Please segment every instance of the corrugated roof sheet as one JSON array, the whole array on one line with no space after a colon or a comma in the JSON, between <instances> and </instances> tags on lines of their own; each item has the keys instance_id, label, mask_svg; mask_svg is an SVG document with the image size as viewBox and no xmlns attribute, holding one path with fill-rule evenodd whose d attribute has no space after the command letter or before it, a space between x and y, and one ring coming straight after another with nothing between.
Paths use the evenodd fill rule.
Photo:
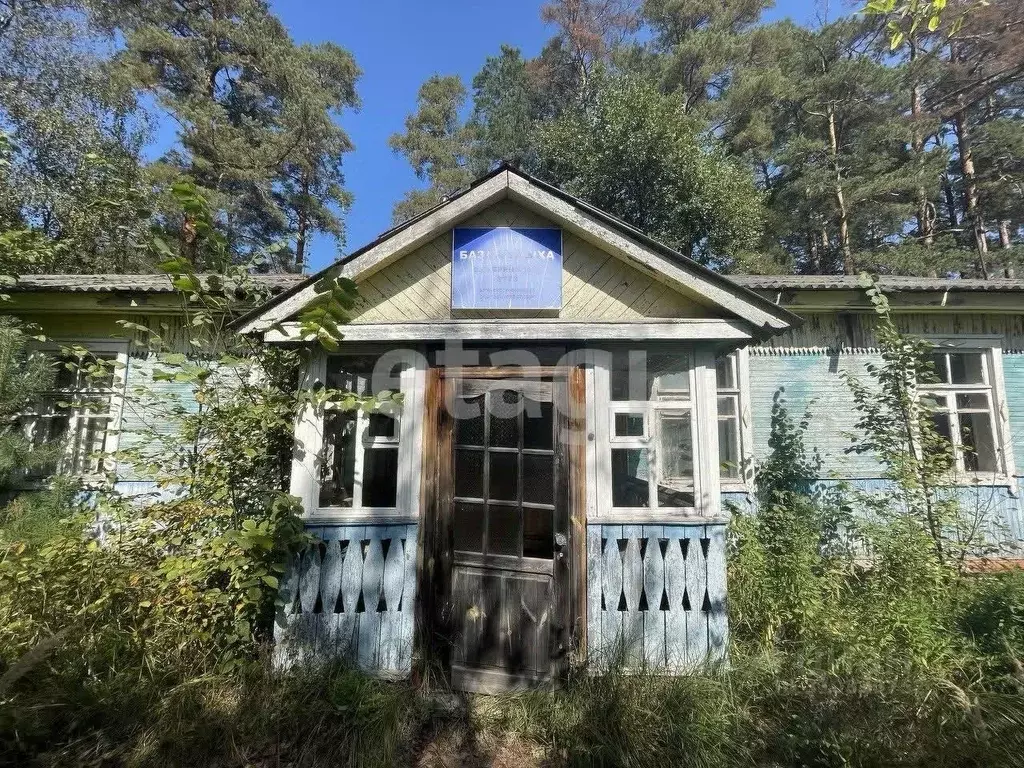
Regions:
<instances>
[{"instance_id":1,"label":"corrugated roof sheet","mask_svg":"<svg viewBox=\"0 0 1024 768\"><path fill-rule=\"evenodd\" d=\"M168 276L163 274L41 274L20 276L16 284L5 290L24 292L32 291L117 293L121 292L170 293L174 291ZM999 278L989 279L955 279L891 276L883 276L878 279L882 288L891 291L945 291L1024 292L1024 280ZM756 290L859 290L859 277L842 275L729 275L729 279L746 288ZM268 274L253 277L276 291L283 291L296 286L308 279L309 275L291 274Z\"/></svg>"},{"instance_id":2,"label":"corrugated roof sheet","mask_svg":"<svg viewBox=\"0 0 1024 768\"><path fill-rule=\"evenodd\" d=\"M910 277L906 276L882 276L878 278L881 289L892 291L964 291L1013 292L1024 291L1024 280L999 278L987 279ZM860 286L859 277L842 275L737 275L729 277L739 285L756 290L858 290Z\"/></svg>"},{"instance_id":3,"label":"corrugated roof sheet","mask_svg":"<svg viewBox=\"0 0 1024 768\"><path fill-rule=\"evenodd\" d=\"M23 292L136 293L171 293L175 291L167 274L40 274L20 276L14 285L3 289L8 291ZM304 280L306 276L297 274L254 275L256 280L268 286L275 291L284 290Z\"/></svg>"}]
</instances>

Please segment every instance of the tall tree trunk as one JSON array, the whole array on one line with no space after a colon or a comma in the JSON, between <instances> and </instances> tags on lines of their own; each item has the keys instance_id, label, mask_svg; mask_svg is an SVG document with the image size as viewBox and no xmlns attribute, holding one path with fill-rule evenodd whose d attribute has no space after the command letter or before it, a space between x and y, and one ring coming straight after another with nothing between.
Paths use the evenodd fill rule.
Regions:
<instances>
[{"instance_id":1,"label":"tall tree trunk","mask_svg":"<svg viewBox=\"0 0 1024 768\"><path fill-rule=\"evenodd\" d=\"M956 202L956 197L948 173L943 172L941 179L942 190L945 202L949 227L953 230L959 229L959 220Z\"/></svg>"},{"instance_id":2,"label":"tall tree trunk","mask_svg":"<svg viewBox=\"0 0 1024 768\"><path fill-rule=\"evenodd\" d=\"M929 201L924 179L925 153L924 155L925 140L920 122L923 112L923 98L914 67L918 52L916 37L910 36L910 66L912 78L910 90L911 125L911 143L916 163L917 185L916 191L917 203L917 210L916 214L918 239L927 249L934 244L934 222L933 207Z\"/></svg>"},{"instance_id":3,"label":"tall tree trunk","mask_svg":"<svg viewBox=\"0 0 1024 768\"><path fill-rule=\"evenodd\" d=\"M849 275L856 274L856 266L854 262L850 241L849 218L843 185L841 169L839 161L839 146L835 111L834 106L830 103L827 108L827 117L830 145L834 174L834 194L839 220L839 239L843 260L844 272Z\"/></svg>"},{"instance_id":4,"label":"tall tree trunk","mask_svg":"<svg viewBox=\"0 0 1024 768\"><path fill-rule=\"evenodd\" d=\"M1013 247L1010 229L1011 221L1003 219L999 223L999 230L1000 246L1003 253L1003 266L1004 276L1008 278L1015 278L1015 268L1012 251Z\"/></svg>"},{"instance_id":5,"label":"tall tree trunk","mask_svg":"<svg viewBox=\"0 0 1024 768\"><path fill-rule=\"evenodd\" d=\"M962 108L954 116L954 127L957 140L961 171L964 184L965 218L972 226L977 255L976 269L980 278L989 278L987 258L988 251L986 233L982 212L980 208L970 131L967 122L967 108Z\"/></svg>"},{"instance_id":6,"label":"tall tree trunk","mask_svg":"<svg viewBox=\"0 0 1024 768\"><path fill-rule=\"evenodd\" d=\"M821 257L818 246L817 233L812 230L807 233L808 253L810 274L821 274Z\"/></svg>"}]
</instances>

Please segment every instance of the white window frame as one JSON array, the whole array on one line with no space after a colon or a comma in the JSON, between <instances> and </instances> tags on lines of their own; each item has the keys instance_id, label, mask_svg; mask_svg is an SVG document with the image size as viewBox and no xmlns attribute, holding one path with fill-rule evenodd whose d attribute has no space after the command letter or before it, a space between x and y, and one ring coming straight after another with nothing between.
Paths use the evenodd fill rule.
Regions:
<instances>
[{"instance_id":1,"label":"white window frame","mask_svg":"<svg viewBox=\"0 0 1024 768\"><path fill-rule=\"evenodd\" d=\"M952 396L956 393L983 392L989 395L993 432L996 444L996 461L999 468L996 472L966 470L964 466L959 434L959 420L955 412L951 414L951 433L953 437L956 466L950 478L952 485L1004 485L1016 489L1016 470L1013 451L1003 369L1002 352L1003 337L994 335L951 335L947 336L922 336L935 347L933 353L956 352L983 354L984 376L987 380L984 384L917 384L918 396L934 392Z\"/></svg>"},{"instance_id":2,"label":"white window frame","mask_svg":"<svg viewBox=\"0 0 1024 768\"><path fill-rule=\"evenodd\" d=\"M328 357L396 354L395 362L404 365L400 374L400 384L403 400L400 412L396 416L398 431L396 438L368 438L368 415L360 412L357 418L356 446L361 449L355 451L356 470L353 486L353 507L320 506L320 472L323 459L325 408L307 405L297 419L295 429L296 447L293 457L290 494L300 498L306 522L397 524L416 522L419 516L422 435L426 358L418 350L405 350L376 346L359 346L329 354L321 350L313 351L300 372L300 387L313 389L326 383ZM366 440L376 445L398 445L398 469L396 507L362 507L361 471Z\"/></svg>"},{"instance_id":3,"label":"white window frame","mask_svg":"<svg viewBox=\"0 0 1024 768\"><path fill-rule=\"evenodd\" d=\"M128 375L130 341L126 340L84 338L68 338L64 339L52 339L30 346L29 353L59 354L66 348L81 347L91 354L113 354L115 362L108 413L109 420L104 439L100 472L68 473L79 480L87 487L99 485L106 481L106 476L117 472L117 453L125 403L125 391ZM75 415L73 424L70 420L64 453L59 461L58 474L71 456L75 430L79 428L80 415ZM26 488L36 487L46 482L46 478L33 478L23 481Z\"/></svg>"},{"instance_id":4,"label":"white window frame","mask_svg":"<svg viewBox=\"0 0 1024 768\"><path fill-rule=\"evenodd\" d=\"M736 387L718 390L716 376L716 389L718 397L726 396L735 398L738 443L739 477L720 476L721 488L723 492L750 492L754 486L753 425L750 392L749 347L741 347L719 358L731 358L733 362ZM721 456L718 466L721 470Z\"/></svg>"},{"instance_id":5,"label":"white window frame","mask_svg":"<svg viewBox=\"0 0 1024 768\"><path fill-rule=\"evenodd\" d=\"M638 348L613 346L585 351L588 396L587 412L588 430L588 486L587 501L588 517L603 523L666 523L697 520L712 521L722 520L719 477L715 354L711 345L698 344L669 348L651 345L645 348L648 355L678 352L689 359L689 393L676 399L641 401L611 401L611 350ZM657 453L657 426L659 413L689 412L693 450L693 483L694 503L693 507L659 507L657 499L659 468ZM650 505L646 507L612 507L612 464L611 453L613 448L648 449L648 476ZM643 413L645 436L615 436L614 415L625 412Z\"/></svg>"}]
</instances>

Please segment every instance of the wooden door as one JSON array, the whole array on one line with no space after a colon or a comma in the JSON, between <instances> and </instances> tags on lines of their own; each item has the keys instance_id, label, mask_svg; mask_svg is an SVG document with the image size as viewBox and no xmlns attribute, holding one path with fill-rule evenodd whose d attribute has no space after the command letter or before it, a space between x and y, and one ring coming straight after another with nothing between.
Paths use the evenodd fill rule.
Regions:
<instances>
[{"instance_id":1,"label":"wooden door","mask_svg":"<svg viewBox=\"0 0 1024 768\"><path fill-rule=\"evenodd\" d=\"M440 558L448 566L432 621L444 636L446 660L452 686L462 690L493 691L542 686L558 678L568 657L573 611L571 580L574 561L569 514L571 469L568 371L564 369L468 369L443 372L444 414L438 421L438 543L445 549Z\"/></svg>"}]
</instances>

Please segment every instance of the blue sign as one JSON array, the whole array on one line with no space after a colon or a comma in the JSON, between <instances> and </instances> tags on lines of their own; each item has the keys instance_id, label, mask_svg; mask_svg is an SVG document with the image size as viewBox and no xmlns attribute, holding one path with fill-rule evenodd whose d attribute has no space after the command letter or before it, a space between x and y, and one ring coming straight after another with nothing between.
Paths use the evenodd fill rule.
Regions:
<instances>
[{"instance_id":1,"label":"blue sign","mask_svg":"<svg viewBox=\"0 0 1024 768\"><path fill-rule=\"evenodd\" d=\"M506 227L482 228L456 227L453 232L452 275L452 309L560 309L562 302L562 245L561 230L554 228L512 228Z\"/></svg>"}]
</instances>

